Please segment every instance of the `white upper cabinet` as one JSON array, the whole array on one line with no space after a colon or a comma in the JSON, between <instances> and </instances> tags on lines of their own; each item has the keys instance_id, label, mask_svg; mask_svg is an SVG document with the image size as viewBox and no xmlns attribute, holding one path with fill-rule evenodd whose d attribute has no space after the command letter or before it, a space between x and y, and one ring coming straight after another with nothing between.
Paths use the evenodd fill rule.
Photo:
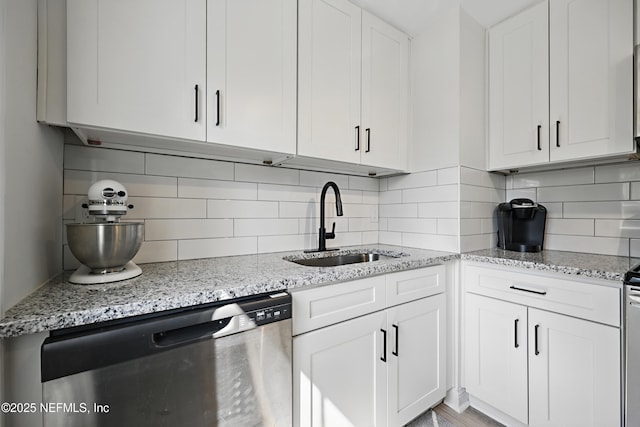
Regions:
<instances>
[{"instance_id":1,"label":"white upper cabinet","mask_svg":"<svg viewBox=\"0 0 640 427\"><path fill-rule=\"evenodd\" d=\"M299 74L298 123L298 154L307 156L354 163L360 163L359 139L361 100L361 9L346 0L299 0L299 33L298 66Z\"/></svg>"},{"instance_id":2,"label":"white upper cabinet","mask_svg":"<svg viewBox=\"0 0 640 427\"><path fill-rule=\"evenodd\" d=\"M508 168L519 165L543 163L549 160L549 127L548 110L549 100L548 59L548 34L547 3L544 2L492 28L489 33L489 93L490 169Z\"/></svg>"},{"instance_id":3,"label":"white upper cabinet","mask_svg":"<svg viewBox=\"0 0 640 427\"><path fill-rule=\"evenodd\" d=\"M205 140L206 48L206 0L108 0L67 0L67 119L69 123L195 140Z\"/></svg>"},{"instance_id":4,"label":"white upper cabinet","mask_svg":"<svg viewBox=\"0 0 640 427\"><path fill-rule=\"evenodd\" d=\"M68 123L86 130L87 139L96 134L96 139L107 138L107 142L130 143L189 151L189 144L177 145L173 140L215 143L224 154L234 155L227 147L293 155L296 151L297 19L297 3L289 0L109 0L68 0L67 5L67 59Z\"/></svg>"},{"instance_id":5,"label":"white upper cabinet","mask_svg":"<svg viewBox=\"0 0 640 427\"><path fill-rule=\"evenodd\" d=\"M406 169L407 161L408 115L408 87L409 43L406 35L373 15L363 11L362 16L362 92L361 131L364 131L361 147L362 154L361 162L369 165L401 170Z\"/></svg>"},{"instance_id":6,"label":"white upper cabinet","mask_svg":"<svg viewBox=\"0 0 640 427\"><path fill-rule=\"evenodd\" d=\"M501 170L529 166L620 156L634 151L632 131L633 47L633 2L629 0L557 0L541 3L493 27L489 32L489 170Z\"/></svg>"},{"instance_id":7,"label":"white upper cabinet","mask_svg":"<svg viewBox=\"0 0 640 427\"><path fill-rule=\"evenodd\" d=\"M297 9L295 0L209 0L207 4L207 141L276 152L296 153L296 89Z\"/></svg>"},{"instance_id":8,"label":"white upper cabinet","mask_svg":"<svg viewBox=\"0 0 640 427\"><path fill-rule=\"evenodd\" d=\"M633 2L628 0L554 0L550 2L550 113L550 160L557 161L603 156L633 151L633 60Z\"/></svg>"},{"instance_id":9,"label":"white upper cabinet","mask_svg":"<svg viewBox=\"0 0 640 427\"><path fill-rule=\"evenodd\" d=\"M407 163L408 95L408 68L409 40L406 35L345 0L300 0L299 5L299 42L298 155L405 171Z\"/></svg>"}]
</instances>

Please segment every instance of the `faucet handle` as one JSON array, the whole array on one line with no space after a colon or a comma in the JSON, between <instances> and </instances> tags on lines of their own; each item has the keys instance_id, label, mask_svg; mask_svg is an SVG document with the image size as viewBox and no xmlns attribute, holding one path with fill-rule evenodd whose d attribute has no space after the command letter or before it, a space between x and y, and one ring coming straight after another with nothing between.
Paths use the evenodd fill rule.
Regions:
<instances>
[{"instance_id":1,"label":"faucet handle","mask_svg":"<svg viewBox=\"0 0 640 427\"><path fill-rule=\"evenodd\" d=\"M335 237L335 222L333 222L332 227L332 231L325 234L325 238L328 239L334 239Z\"/></svg>"}]
</instances>

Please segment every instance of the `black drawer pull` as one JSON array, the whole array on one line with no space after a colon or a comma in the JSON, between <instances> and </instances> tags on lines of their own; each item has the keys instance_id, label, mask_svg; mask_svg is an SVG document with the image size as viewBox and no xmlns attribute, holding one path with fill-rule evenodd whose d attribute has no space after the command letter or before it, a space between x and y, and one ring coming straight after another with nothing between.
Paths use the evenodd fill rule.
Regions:
<instances>
[{"instance_id":1,"label":"black drawer pull","mask_svg":"<svg viewBox=\"0 0 640 427\"><path fill-rule=\"evenodd\" d=\"M545 295L548 293L545 291L539 291L521 288L513 285L509 287L511 288L510 289L527 292L536 294L541 295Z\"/></svg>"},{"instance_id":2,"label":"black drawer pull","mask_svg":"<svg viewBox=\"0 0 640 427\"><path fill-rule=\"evenodd\" d=\"M391 352L394 356L398 357L398 353L399 337L399 326L394 324L392 325L395 330L395 350Z\"/></svg>"},{"instance_id":3,"label":"black drawer pull","mask_svg":"<svg viewBox=\"0 0 640 427\"><path fill-rule=\"evenodd\" d=\"M518 337L518 327L519 319L515 319L514 324L514 340L515 348L519 348Z\"/></svg>"},{"instance_id":4,"label":"black drawer pull","mask_svg":"<svg viewBox=\"0 0 640 427\"><path fill-rule=\"evenodd\" d=\"M380 329L380 330L383 334L383 354L380 359L381 361L386 362L387 362L387 331L383 329Z\"/></svg>"},{"instance_id":5,"label":"black drawer pull","mask_svg":"<svg viewBox=\"0 0 640 427\"><path fill-rule=\"evenodd\" d=\"M534 326L534 339L535 355L539 355L540 353L538 346L538 331L540 326L539 324Z\"/></svg>"}]
</instances>

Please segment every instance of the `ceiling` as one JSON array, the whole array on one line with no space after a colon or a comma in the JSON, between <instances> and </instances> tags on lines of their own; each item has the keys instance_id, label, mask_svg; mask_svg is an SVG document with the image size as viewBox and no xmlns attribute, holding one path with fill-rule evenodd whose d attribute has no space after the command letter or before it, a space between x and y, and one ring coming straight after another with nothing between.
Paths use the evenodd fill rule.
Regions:
<instances>
[{"instance_id":1,"label":"ceiling","mask_svg":"<svg viewBox=\"0 0 640 427\"><path fill-rule=\"evenodd\" d=\"M420 34L428 24L428 22L439 9L458 4L470 15L485 27L489 27L541 0L351 0L355 3L413 36Z\"/></svg>"}]
</instances>

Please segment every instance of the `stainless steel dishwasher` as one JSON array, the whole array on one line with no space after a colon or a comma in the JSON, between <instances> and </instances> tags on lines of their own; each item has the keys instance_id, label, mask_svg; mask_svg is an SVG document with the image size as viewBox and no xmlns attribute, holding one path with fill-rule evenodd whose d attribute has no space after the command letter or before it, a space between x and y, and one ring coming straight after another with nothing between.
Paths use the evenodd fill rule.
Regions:
<instances>
[{"instance_id":1,"label":"stainless steel dishwasher","mask_svg":"<svg viewBox=\"0 0 640 427\"><path fill-rule=\"evenodd\" d=\"M52 334L42 345L43 414L45 427L170 426L290 426L292 422L291 323L291 296L281 292L219 304L174 311L167 314L147 316L135 321L89 329L75 329Z\"/></svg>"}]
</instances>

